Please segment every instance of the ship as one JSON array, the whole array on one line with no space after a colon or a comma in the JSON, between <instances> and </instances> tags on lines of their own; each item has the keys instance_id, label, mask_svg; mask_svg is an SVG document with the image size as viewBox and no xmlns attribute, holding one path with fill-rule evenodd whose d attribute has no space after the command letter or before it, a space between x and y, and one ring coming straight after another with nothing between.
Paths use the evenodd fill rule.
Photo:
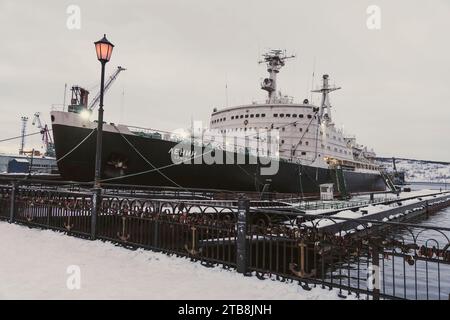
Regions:
<instances>
[{"instance_id":1,"label":"ship","mask_svg":"<svg viewBox=\"0 0 450 320\"><path fill-rule=\"evenodd\" d=\"M266 101L221 108L213 108L208 126L193 125L189 128L172 132L112 123L103 122L101 158L101 183L170 187L186 189L214 189L247 192L296 194L300 196L316 196L327 187L336 195L345 196L356 193L386 191L386 178L375 160L375 152L356 142L356 137L347 135L333 123L329 93L342 88L331 86L329 75L323 75L320 88L312 91L322 96L320 104L315 105L307 99L298 104L292 97L281 94L277 87L277 76L288 60L295 57L282 50L268 50L259 62L267 67L268 77L261 81L261 89L267 92ZM97 122L91 120L92 112L88 107L88 91L74 86L70 105L67 111L51 111L51 118L55 149L60 174L64 180L90 182L94 180L97 126Z\"/></svg>"}]
</instances>

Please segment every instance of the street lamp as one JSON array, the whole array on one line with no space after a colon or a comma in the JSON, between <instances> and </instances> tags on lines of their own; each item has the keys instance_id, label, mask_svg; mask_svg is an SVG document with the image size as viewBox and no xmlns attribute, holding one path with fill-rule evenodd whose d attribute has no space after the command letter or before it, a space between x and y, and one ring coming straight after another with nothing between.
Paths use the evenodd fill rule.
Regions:
<instances>
[{"instance_id":1,"label":"street lamp","mask_svg":"<svg viewBox=\"0 0 450 320\"><path fill-rule=\"evenodd\" d=\"M108 41L105 34L103 38L93 44L95 44L95 46L98 60L101 62L101 78L100 95L100 99L98 113L97 133L96 154L95 165L95 169L94 188L100 188L101 172L101 168L102 140L103 118L103 104L104 88L105 66L108 61L109 63L114 45Z\"/></svg>"}]
</instances>

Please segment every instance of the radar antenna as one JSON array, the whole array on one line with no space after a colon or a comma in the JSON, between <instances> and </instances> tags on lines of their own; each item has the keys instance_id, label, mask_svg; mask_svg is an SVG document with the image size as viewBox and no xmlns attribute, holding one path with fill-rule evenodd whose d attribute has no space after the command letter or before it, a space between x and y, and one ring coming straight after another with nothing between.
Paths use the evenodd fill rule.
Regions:
<instances>
[{"instance_id":1,"label":"radar antenna","mask_svg":"<svg viewBox=\"0 0 450 320\"><path fill-rule=\"evenodd\" d=\"M269 78L264 79L261 84L261 89L262 89L268 92L268 98L267 103L275 103L276 98L277 84L277 75L282 67L285 65L285 60L290 59L295 57L295 55L287 55L285 50L269 50L268 52L262 55L262 60L258 61L259 64L265 63L267 66L267 70L269 73Z\"/></svg>"}]
</instances>

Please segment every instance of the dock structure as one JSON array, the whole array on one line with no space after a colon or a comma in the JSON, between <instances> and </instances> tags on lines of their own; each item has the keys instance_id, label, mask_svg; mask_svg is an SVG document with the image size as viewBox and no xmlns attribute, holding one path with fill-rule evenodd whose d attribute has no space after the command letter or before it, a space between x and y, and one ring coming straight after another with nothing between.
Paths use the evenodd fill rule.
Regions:
<instances>
[{"instance_id":1,"label":"dock structure","mask_svg":"<svg viewBox=\"0 0 450 320\"><path fill-rule=\"evenodd\" d=\"M0 220L36 227L61 231L69 235L93 240L97 239L109 241L125 246L160 251L200 261L204 266L221 265L228 268L235 268L237 272L260 277L298 281L305 289L318 285L339 289L341 296L354 294L363 299L447 299L450 292L450 284L442 279L448 279L450 272L450 228L413 223L413 218L426 217L450 204L450 192L427 191L405 192L398 194L377 194L356 197L347 201L307 201L292 197L284 197L267 200L220 190L179 190L168 188L139 188L135 186L106 186L98 196L87 186L64 182L51 182L38 184L34 181L16 181L0 182Z\"/></svg>"}]
</instances>

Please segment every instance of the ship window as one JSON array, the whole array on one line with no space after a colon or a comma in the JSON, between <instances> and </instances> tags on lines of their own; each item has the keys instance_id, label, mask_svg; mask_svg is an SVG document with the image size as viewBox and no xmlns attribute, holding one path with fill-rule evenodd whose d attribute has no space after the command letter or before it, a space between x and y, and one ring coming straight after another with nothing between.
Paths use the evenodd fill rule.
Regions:
<instances>
[{"instance_id":1,"label":"ship window","mask_svg":"<svg viewBox=\"0 0 450 320\"><path fill-rule=\"evenodd\" d=\"M254 114L252 114L251 113L250 118L254 118Z\"/></svg>"},{"instance_id":2,"label":"ship window","mask_svg":"<svg viewBox=\"0 0 450 320\"><path fill-rule=\"evenodd\" d=\"M284 144L284 140L281 140L281 143Z\"/></svg>"},{"instance_id":3,"label":"ship window","mask_svg":"<svg viewBox=\"0 0 450 320\"><path fill-rule=\"evenodd\" d=\"M235 119L234 118L234 116L231 116L231 120Z\"/></svg>"},{"instance_id":4,"label":"ship window","mask_svg":"<svg viewBox=\"0 0 450 320\"><path fill-rule=\"evenodd\" d=\"M291 114L286 114L286 117L291 117Z\"/></svg>"},{"instance_id":5,"label":"ship window","mask_svg":"<svg viewBox=\"0 0 450 320\"><path fill-rule=\"evenodd\" d=\"M285 131L285 127L282 127L282 131Z\"/></svg>"},{"instance_id":6,"label":"ship window","mask_svg":"<svg viewBox=\"0 0 450 320\"><path fill-rule=\"evenodd\" d=\"M243 117L243 115L240 115L241 120Z\"/></svg>"},{"instance_id":7,"label":"ship window","mask_svg":"<svg viewBox=\"0 0 450 320\"><path fill-rule=\"evenodd\" d=\"M260 114L256 114L256 117L259 118L260 116Z\"/></svg>"},{"instance_id":8,"label":"ship window","mask_svg":"<svg viewBox=\"0 0 450 320\"><path fill-rule=\"evenodd\" d=\"M330 146L327 146L327 149L330 150L331 150Z\"/></svg>"},{"instance_id":9,"label":"ship window","mask_svg":"<svg viewBox=\"0 0 450 320\"><path fill-rule=\"evenodd\" d=\"M293 114L292 117L295 118L297 117L297 114Z\"/></svg>"},{"instance_id":10,"label":"ship window","mask_svg":"<svg viewBox=\"0 0 450 320\"><path fill-rule=\"evenodd\" d=\"M246 113L245 118L248 118L250 116L247 114Z\"/></svg>"},{"instance_id":11,"label":"ship window","mask_svg":"<svg viewBox=\"0 0 450 320\"><path fill-rule=\"evenodd\" d=\"M309 145L309 142L307 141L304 143L307 145Z\"/></svg>"},{"instance_id":12,"label":"ship window","mask_svg":"<svg viewBox=\"0 0 450 320\"><path fill-rule=\"evenodd\" d=\"M303 114L299 114L299 118L303 118L305 116Z\"/></svg>"},{"instance_id":13,"label":"ship window","mask_svg":"<svg viewBox=\"0 0 450 320\"><path fill-rule=\"evenodd\" d=\"M312 117L312 115L307 115L308 119L311 119Z\"/></svg>"},{"instance_id":14,"label":"ship window","mask_svg":"<svg viewBox=\"0 0 450 320\"><path fill-rule=\"evenodd\" d=\"M273 114L274 117L278 117L278 114Z\"/></svg>"},{"instance_id":15,"label":"ship window","mask_svg":"<svg viewBox=\"0 0 450 320\"><path fill-rule=\"evenodd\" d=\"M261 117L265 117L265 116L264 112L262 115L261 113Z\"/></svg>"},{"instance_id":16,"label":"ship window","mask_svg":"<svg viewBox=\"0 0 450 320\"><path fill-rule=\"evenodd\" d=\"M280 117L284 117L284 114L280 114Z\"/></svg>"},{"instance_id":17,"label":"ship window","mask_svg":"<svg viewBox=\"0 0 450 320\"><path fill-rule=\"evenodd\" d=\"M305 153L304 151L300 154L305 155L306 155L306 151Z\"/></svg>"},{"instance_id":18,"label":"ship window","mask_svg":"<svg viewBox=\"0 0 450 320\"><path fill-rule=\"evenodd\" d=\"M303 128L300 128L299 131L302 132L303 130Z\"/></svg>"}]
</instances>

